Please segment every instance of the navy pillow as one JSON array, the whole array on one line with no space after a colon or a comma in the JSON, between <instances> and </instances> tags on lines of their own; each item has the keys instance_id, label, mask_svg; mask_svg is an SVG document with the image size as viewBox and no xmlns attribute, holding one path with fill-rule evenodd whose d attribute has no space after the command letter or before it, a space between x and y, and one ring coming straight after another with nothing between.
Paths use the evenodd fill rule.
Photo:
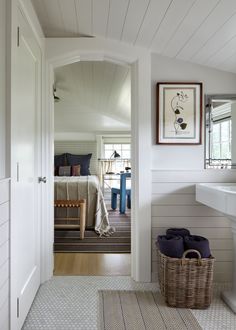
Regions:
<instances>
[{"instance_id":1,"label":"navy pillow","mask_svg":"<svg viewBox=\"0 0 236 330\"><path fill-rule=\"evenodd\" d=\"M66 155L65 153L60 155L55 155L54 158L54 171L55 173L53 174L58 175L59 173L59 168L60 166L64 166L68 165L66 163Z\"/></svg>"},{"instance_id":2,"label":"navy pillow","mask_svg":"<svg viewBox=\"0 0 236 330\"><path fill-rule=\"evenodd\" d=\"M91 174L89 169L91 157L92 157L92 154L82 155L75 155L67 153L66 155L67 159L67 162L69 166L79 165L81 166L81 170L80 172L81 176L86 176Z\"/></svg>"},{"instance_id":3,"label":"navy pillow","mask_svg":"<svg viewBox=\"0 0 236 330\"><path fill-rule=\"evenodd\" d=\"M65 153L60 155L55 155L54 158L54 166L57 167L62 166L66 166L66 155Z\"/></svg>"}]
</instances>

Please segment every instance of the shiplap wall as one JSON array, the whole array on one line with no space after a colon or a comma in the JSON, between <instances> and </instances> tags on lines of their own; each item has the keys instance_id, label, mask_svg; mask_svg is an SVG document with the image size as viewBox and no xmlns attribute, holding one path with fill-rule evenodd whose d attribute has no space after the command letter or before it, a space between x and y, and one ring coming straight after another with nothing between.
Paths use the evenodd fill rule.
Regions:
<instances>
[{"instance_id":1,"label":"shiplap wall","mask_svg":"<svg viewBox=\"0 0 236 330\"><path fill-rule=\"evenodd\" d=\"M5 165L6 135L6 127L5 129L6 123L6 69L5 71L6 65L6 0L1 0L0 3L0 66L1 70L0 79L0 179L5 178L5 174L6 170Z\"/></svg>"},{"instance_id":2,"label":"shiplap wall","mask_svg":"<svg viewBox=\"0 0 236 330\"><path fill-rule=\"evenodd\" d=\"M212 254L216 259L214 276L214 280L218 282L232 281L232 270L233 250L231 229L229 220L219 213L214 210L196 202L195 197L195 184L201 182L236 182L236 170L184 170L169 171L161 170L153 170L152 175L152 280L157 281L157 259L155 243L157 235L164 234L167 228L172 227L183 227L187 228L194 234L204 236L209 238Z\"/></svg>"},{"instance_id":3,"label":"shiplap wall","mask_svg":"<svg viewBox=\"0 0 236 330\"><path fill-rule=\"evenodd\" d=\"M79 155L87 154L92 153L92 157L90 163L90 170L91 174L98 174L98 170L97 149L97 142L95 141L55 141L54 144L55 154L69 153Z\"/></svg>"},{"instance_id":4,"label":"shiplap wall","mask_svg":"<svg viewBox=\"0 0 236 330\"><path fill-rule=\"evenodd\" d=\"M203 66L157 55L152 54L152 113L153 117L152 124L153 141L152 152L152 183L153 187L152 202L152 274L153 280L157 279L157 270L155 246L154 242L157 234L164 233L166 228L173 226L183 226L189 228L193 234L198 234L209 238L213 255L216 257L215 274L215 281L227 281L231 279L232 275L232 236L229 221L213 210L195 202L195 183L200 182L236 182L236 170L204 170L204 120L202 130L203 143L200 145L189 146L179 145L156 145L156 82L189 82L203 82L203 95L208 94L235 94L236 86L236 75L232 73L217 70ZM204 105L203 107L203 119L204 117Z\"/></svg>"},{"instance_id":5,"label":"shiplap wall","mask_svg":"<svg viewBox=\"0 0 236 330\"><path fill-rule=\"evenodd\" d=\"M5 179L0 181L0 330L9 330L9 180Z\"/></svg>"}]
</instances>

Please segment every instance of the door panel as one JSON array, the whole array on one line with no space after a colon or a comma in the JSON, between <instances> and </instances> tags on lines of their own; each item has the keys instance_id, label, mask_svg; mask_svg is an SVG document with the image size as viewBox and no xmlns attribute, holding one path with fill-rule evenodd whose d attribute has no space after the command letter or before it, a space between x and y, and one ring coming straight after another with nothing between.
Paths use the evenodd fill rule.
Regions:
<instances>
[{"instance_id":1,"label":"door panel","mask_svg":"<svg viewBox=\"0 0 236 330\"><path fill-rule=\"evenodd\" d=\"M39 205L39 185L37 180L39 171L40 132L38 123L40 107L41 56L40 49L34 37L28 22L19 9L18 14L19 36L17 51L17 62L15 86L15 95L17 102L12 111L12 180L12 236L14 241L12 243L12 258L14 258L14 262L12 262L12 291L13 289L12 299L13 309L12 307L14 329L20 329L22 326L40 284L40 226Z\"/></svg>"}]
</instances>

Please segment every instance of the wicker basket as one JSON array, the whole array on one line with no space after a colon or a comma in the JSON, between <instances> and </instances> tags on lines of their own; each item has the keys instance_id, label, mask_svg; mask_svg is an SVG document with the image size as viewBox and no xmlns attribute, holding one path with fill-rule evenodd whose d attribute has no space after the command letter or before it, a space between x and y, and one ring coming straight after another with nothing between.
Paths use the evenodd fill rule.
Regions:
<instances>
[{"instance_id":1,"label":"wicker basket","mask_svg":"<svg viewBox=\"0 0 236 330\"><path fill-rule=\"evenodd\" d=\"M182 258L172 258L164 255L158 249L158 274L161 292L165 298L167 305L172 307L204 309L210 306L212 299L212 290L214 257L206 258L202 258L199 252L195 250L189 250L185 251ZM193 258L189 259L185 256L190 252L196 252L199 258Z\"/></svg>"}]
</instances>

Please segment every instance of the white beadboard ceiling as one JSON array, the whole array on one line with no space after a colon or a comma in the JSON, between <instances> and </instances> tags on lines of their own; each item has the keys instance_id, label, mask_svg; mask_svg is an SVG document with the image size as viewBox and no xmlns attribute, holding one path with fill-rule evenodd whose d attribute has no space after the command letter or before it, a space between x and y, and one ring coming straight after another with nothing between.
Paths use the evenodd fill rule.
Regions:
<instances>
[{"instance_id":1,"label":"white beadboard ceiling","mask_svg":"<svg viewBox=\"0 0 236 330\"><path fill-rule=\"evenodd\" d=\"M123 41L133 45L143 46L155 52L163 55L209 66L236 73L236 0L32 0L46 37L73 37L85 35L90 36L100 36Z\"/></svg>"},{"instance_id":2,"label":"white beadboard ceiling","mask_svg":"<svg viewBox=\"0 0 236 330\"><path fill-rule=\"evenodd\" d=\"M62 132L66 133L77 132L130 132L131 110L131 86L130 71L129 67L118 65L104 61L102 62L83 61L60 67L55 70L55 79L56 95L60 98L60 102L55 103L55 132Z\"/></svg>"}]
</instances>

